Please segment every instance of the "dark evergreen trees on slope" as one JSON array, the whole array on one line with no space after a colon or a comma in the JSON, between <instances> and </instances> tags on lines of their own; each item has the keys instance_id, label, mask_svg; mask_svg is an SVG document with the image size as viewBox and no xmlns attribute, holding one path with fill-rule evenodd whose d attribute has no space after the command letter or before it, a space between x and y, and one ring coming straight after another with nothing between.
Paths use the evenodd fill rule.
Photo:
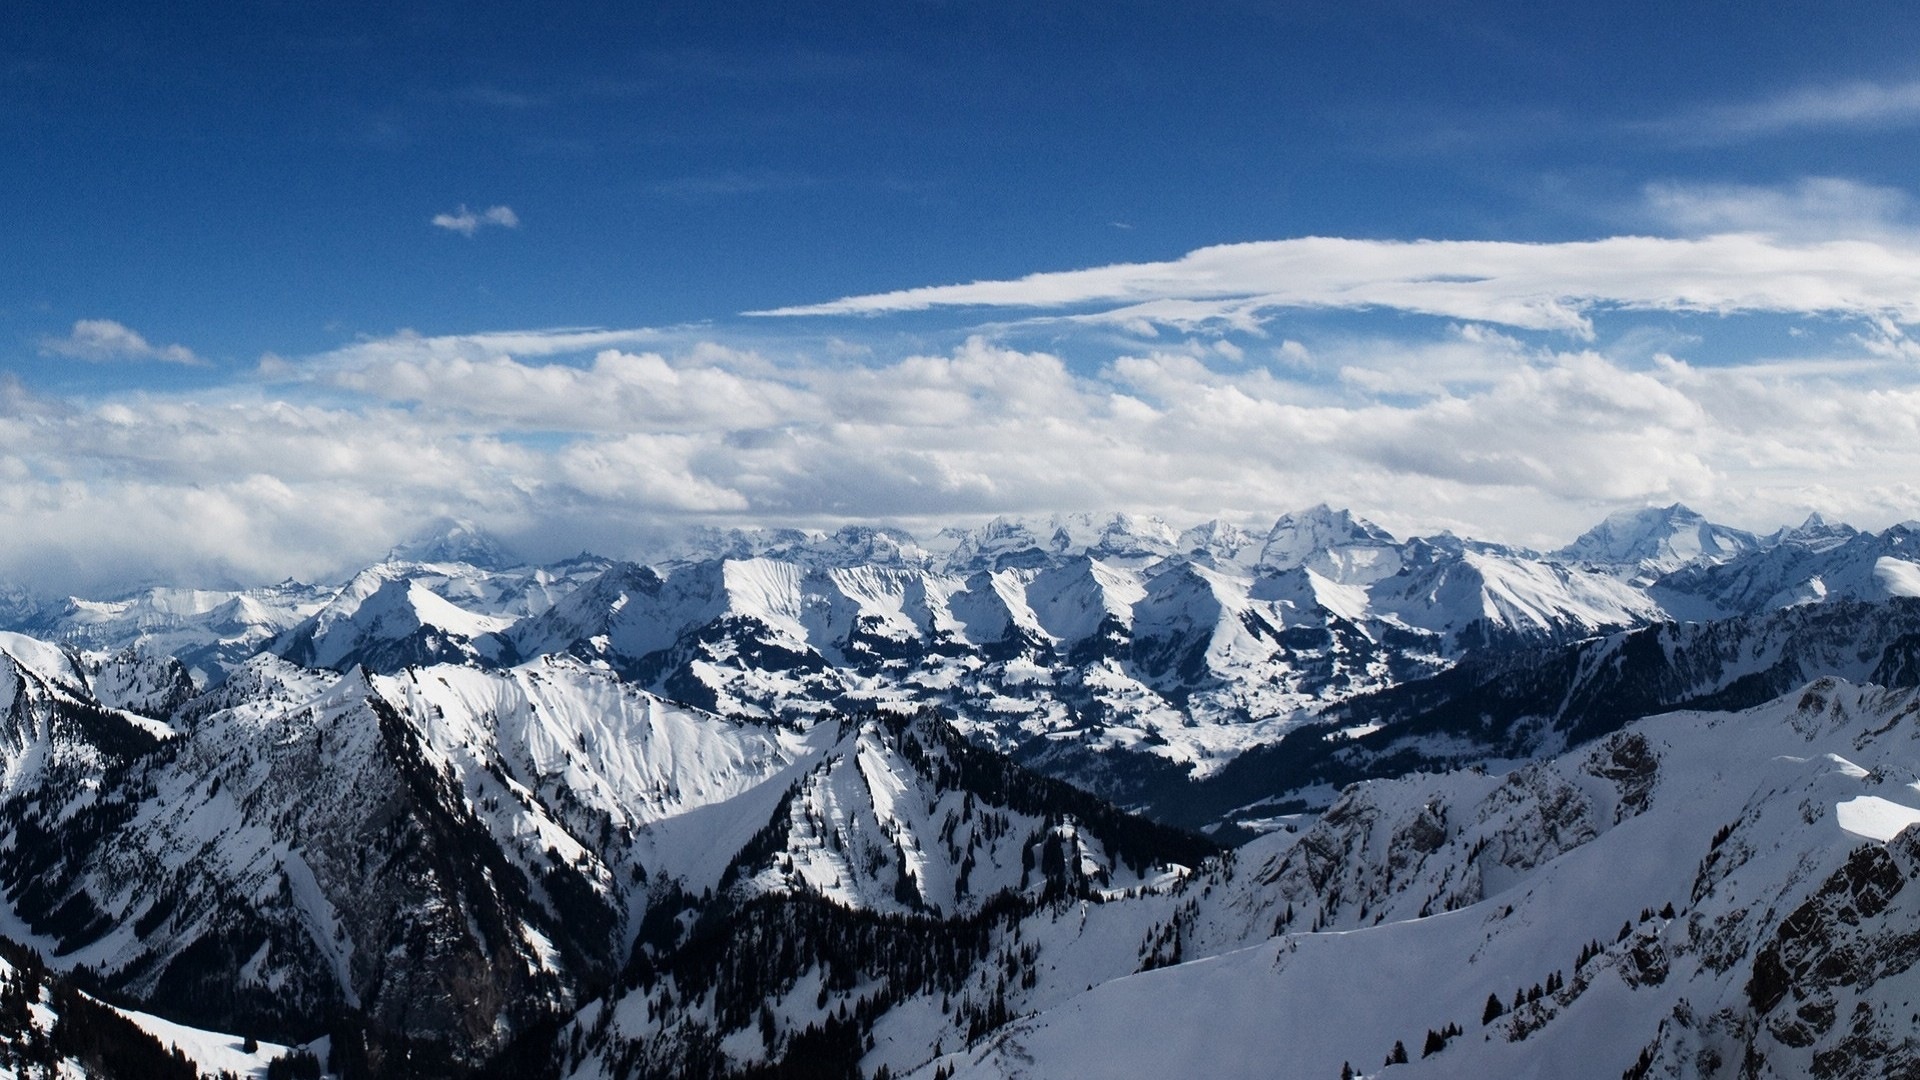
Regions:
<instances>
[{"instance_id":1,"label":"dark evergreen trees on slope","mask_svg":"<svg viewBox=\"0 0 1920 1080\"><path fill-rule=\"evenodd\" d=\"M69 980L49 970L36 952L8 939L0 938L0 955L14 970L0 978L0 1072L9 1075L53 1075L62 1062L98 1080L199 1080L193 1062L176 1048L166 1047L122 1013L76 989ZM56 1017L48 1031L36 1024L30 1006L45 1005Z\"/></svg>"},{"instance_id":2,"label":"dark evergreen trees on slope","mask_svg":"<svg viewBox=\"0 0 1920 1080\"><path fill-rule=\"evenodd\" d=\"M926 712L908 717L882 713L876 715L892 728L900 742L903 756L930 775L937 790L965 790L989 804L1054 821L1072 820L1101 841L1113 859L1139 872L1161 862L1192 866L1220 851L1219 846L1201 835L1127 812L1084 790L1029 770L1005 756L972 744L936 714Z\"/></svg>"}]
</instances>

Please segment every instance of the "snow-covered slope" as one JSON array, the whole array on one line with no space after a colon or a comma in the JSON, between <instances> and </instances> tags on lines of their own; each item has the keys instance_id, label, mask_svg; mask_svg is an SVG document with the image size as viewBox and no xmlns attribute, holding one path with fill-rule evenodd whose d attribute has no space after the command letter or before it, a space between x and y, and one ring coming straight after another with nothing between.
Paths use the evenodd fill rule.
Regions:
<instances>
[{"instance_id":1,"label":"snow-covered slope","mask_svg":"<svg viewBox=\"0 0 1920 1080\"><path fill-rule=\"evenodd\" d=\"M376 679L303 669L266 655L244 664L221 687L178 708L169 723L103 707L88 695L81 666L59 649L12 637L4 642L14 690L0 730L0 813L10 843L0 847L0 880L11 915L4 929L68 967L85 964L102 984L193 1022L312 1037L328 1013L350 1008L383 1037L402 1035L457 1061L475 1061L610 976L646 903L648 874L686 863L710 885L726 862L725 831L678 835L666 824L764 785L806 749L803 741L674 708L611 677L562 659L495 674L453 665ZM741 843L768 807L742 803Z\"/></svg>"},{"instance_id":2,"label":"snow-covered slope","mask_svg":"<svg viewBox=\"0 0 1920 1080\"><path fill-rule=\"evenodd\" d=\"M1264 837L1223 858L1121 889L1080 886L1031 903L992 907L964 920L886 922L807 905L750 905L648 962L633 988L585 1009L558 1041L562 1075L585 1077L738 1069L780 1059L915 1077L1341 1076L1343 1064L1366 1076L1902 1076L1920 1062L1909 1016L1920 976L1920 829L1920 774L1910 747L1920 736L1917 692L1855 685L1828 678L1747 711L1666 714L1641 720L1580 749L1501 772L1476 768L1368 782L1349 789L1325 814Z\"/></svg>"},{"instance_id":3,"label":"snow-covered slope","mask_svg":"<svg viewBox=\"0 0 1920 1080\"><path fill-rule=\"evenodd\" d=\"M882 1019L868 1063L967 1077L1197 1075L1224 1077L1339 1076L1344 1063L1367 1075L1422 1077L1901 1076L1920 1066L1910 1015L1920 981L1920 885L1920 795L1912 749L1920 707L1913 694L1824 680L1752 711L1651 717L1592 748L1499 777L1476 773L1415 777L1356 788L1316 825L1187 884L1164 902L1174 915L1149 942L1183 941L1182 964L1046 992L1062 963L1122 916L1088 916L1054 945L1041 925L1022 927L1042 977L1007 1003L1010 1012L1039 1011L934 1062L885 1049L911 1018ZM1398 1042L1410 1061L1385 1066Z\"/></svg>"},{"instance_id":4,"label":"snow-covered slope","mask_svg":"<svg viewBox=\"0 0 1920 1080\"><path fill-rule=\"evenodd\" d=\"M463 663L408 667L388 676L304 668L267 654L245 663L217 688L187 700L137 693L160 679L18 635L0 635L0 686L12 687L0 721L1 929L106 988L182 1021L308 1040L329 1016L352 1015L360 1038L390 1054L395 1039L457 1072L570 1009L614 977L631 943L702 896L820 899L862 912L966 915L996 897L1071 887L1130 888L1164 872L1164 851L1204 853L1209 845L1130 818L1065 785L1039 778L969 744L932 716L828 720L805 731L733 721L667 703L602 668L559 655L496 671ZM168 706L164 721L103 702ZM399 579L369 593L420 587Z\"/></svg>"},{"instance_id":5,"label":"snow-covered slope","mask_svg":"<svg viewBox=\"0 0 1920 1080\"><path fill-rule=\"evenodd\" d=\"M1275 571L1306 567L1331 580L1345 584L1366 586L1397 573L1404 563L1400 544L1387 531L1344 510L1334 510L1322 503L1307 510L1282 515L1269 532L1259 554L1258 565Z\"/></svg>"},{"instance_id":6,"label":"snow-covered slope","mask_svg":"<svg viewBox=\"0 0 1920 1080\"><path fill-rule=\"evenodd\" d=\"M0 938L0 1075L23 1078L56 1077L90 1080L194 1080L207 1075L262 1080L295 1068L297 1062L317 1071L325 1046L297 1048L174 1024L147 1013L111 1006L74 987L73 982L48 969L41 957L15 942Z\"/></svg>"},{"instance_id":7,"label":"snow-covered slope","mask_svg":"<svg viewBox=\"0 0 1920 1080\"><path fill-rule=\"evenodd\" d=\"M1604 574L1540 560L1510 549L1440 538L1408 544L1401 557L1406 567L1393 577L1380 581L1370 593L1374 605L1411 625L1447 635L1457 649L1578 639L1606 630L1642 625L1662 618L1663 611L1640 590Z\"/></svg>"},{"instance_id":8,"label":"snow-covered slope","mask_svg":"<svg viewBox=\"0 0 1920 1080\"><path fill-rule=\"evenodd\" d=\"M507 620L476 614L444 600L416 580L369 571L357 577L328 605L275 641L271 647L275 653L300 665L341 670L363 664L380 671L450 660L489 659L490 636L511 625Z\"/></svg>"}]
</instances>

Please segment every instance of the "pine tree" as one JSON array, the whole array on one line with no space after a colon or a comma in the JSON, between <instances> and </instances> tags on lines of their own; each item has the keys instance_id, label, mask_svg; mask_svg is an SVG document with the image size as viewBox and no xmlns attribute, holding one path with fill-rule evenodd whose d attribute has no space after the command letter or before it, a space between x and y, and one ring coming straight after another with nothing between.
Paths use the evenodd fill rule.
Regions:
<instances>
[{"instance_id":1,"label":"pine tree","mask_svg":"<svg viewBox=\"0 0 1920 1080\"><path fill-rule=\"evenodd\" d=\"M1397 1040L1386 1059L1385 1064L1389 1066L1396 1064L1408 1063L1409 1059L1408 1053L1402 1041Z\"/></svg>"},{"instance_id":2,"label":"pine tree","mask_svg":"<svg viewBox=\"0 0 1920 1080\"><path fill-rule=\"evenodd\" d=\"M1497 994L1490 993L1483 1014L1482 1024L1485 1026L1506 1012Z\"/></svg>"}]
</instances>

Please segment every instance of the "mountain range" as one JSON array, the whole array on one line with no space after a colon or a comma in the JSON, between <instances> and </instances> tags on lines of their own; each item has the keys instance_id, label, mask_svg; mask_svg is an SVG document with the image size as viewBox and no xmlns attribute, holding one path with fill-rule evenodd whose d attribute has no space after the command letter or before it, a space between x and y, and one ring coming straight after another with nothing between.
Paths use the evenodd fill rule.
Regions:
<instances>
[{"instance_id":1,"label":"mountain range","mask_svg":"<svg viewBox=\"0 0 1920 1080\"><path fill-rule=\"evenodd\" d=\"M531 566L466 522L448 522L343 582L51 600L13 589L0 645L0 939L25 1012L0 1004L0 1052L126 1076L85 1056L77 1031L165 1030L190 1070L324 1068L340 1076L888 1076L1375 1075L1889 1076L1920 1065L1906 1010L1916 989L1907 881L1920 874L1920 764L1911 753L1920 677L1920 540L1907 524L1868 534L1817 519L1764 536L1715 525L1679 505L1618 514L1555 553L1439 536L1404 538L1325 506L1282 516L1264 535L1219 522L1186 529L1123 514L1009 519L920 539L896 529L688 531L640 562L595 557ZM243 1035L270 1050L221 1059L215 1051Z\"/></svg>"}]
</instances>

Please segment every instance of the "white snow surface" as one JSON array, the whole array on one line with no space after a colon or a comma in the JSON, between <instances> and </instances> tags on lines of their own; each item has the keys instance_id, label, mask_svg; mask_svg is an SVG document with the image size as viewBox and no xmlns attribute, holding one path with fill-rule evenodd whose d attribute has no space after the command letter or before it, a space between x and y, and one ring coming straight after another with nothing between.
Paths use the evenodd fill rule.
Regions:
<instances>
[{"instance_id":1,"label":"white snow surface","mask_svg":"<svg viewBox=\"0 0 1920 1080\"><path fill-rule=\"evenodd\" d=\"M1868 839L1883 842L1890 841L1908 826L1920 821L1920 809L1872 795L1861 795L1841 802L1835 806L1835 819L1839 827L1849 833Z\"/></svg>"},{"instance_id":2,"label":"white snow surface","mask_svg":"<svg viewBox=\"0 0 1920 1080\"><path fill-rule=\"evenodd\" d=\"M270 1061L288 1053L293 1047L257 1040L257 1049L250 1053L245 1050L243 1037L181 1025L151 1014L133 1010L120 1010L137 1025L166 1047L179 1048L203 1074L216 1075L229 1072L238 1077L265 1080Z\"/></svg>"},{"instance_id":3,"label":"white snow surface","mask_svg":"<svg viewBox=\"0 0 1920 1080\"><path fill-rule=\"evenodd\" d=\"M1713 1017L1746 1009L1750 964L1782 922L1870 844L1893 840L1920 812L1869 791L1887 775L1912 776L1920 697L1825 679L1762 707L1739 713L1680 713L1646 719L1595 746L1500 777L1468 772L1359 784L1313 828L1268 836L1175 888L1034 916L1021 925L1021 941L1039 944L1037 988L1011 991L1010 1009L1027 1016L969 1046L931 1009L898 1008L881 1021L866 1065L924 1078L942 1066L965 1078L1338 1076L1344 1062L1366 1075L1457 1077L1619 1077L1644 1049L1682 1065L1712 1042ZM1899 1038L1920 980L1920 967L1894 967L1842 992ZM1764 1049L1775 1076L1805 1075L1814 1051L1772 1041ZM1182 944L1181 964L1134 971L1142 942L1164 951L1169 933ZM1426 1032L1454 1024L1465 1032L1429 1059L1420 1057ZM1515 991L1551 981L1556 990L1513 1011ZM1380 1071L1395 1040L1405 1044L1413 1061ZM1489 994L1502 1002L1502 1018L1480 1023ZM1592 942L1600 954L1577 968L1578 952ZM937 1038L945 1056L926 1056Z\"/></svg>"}]
</instances>

